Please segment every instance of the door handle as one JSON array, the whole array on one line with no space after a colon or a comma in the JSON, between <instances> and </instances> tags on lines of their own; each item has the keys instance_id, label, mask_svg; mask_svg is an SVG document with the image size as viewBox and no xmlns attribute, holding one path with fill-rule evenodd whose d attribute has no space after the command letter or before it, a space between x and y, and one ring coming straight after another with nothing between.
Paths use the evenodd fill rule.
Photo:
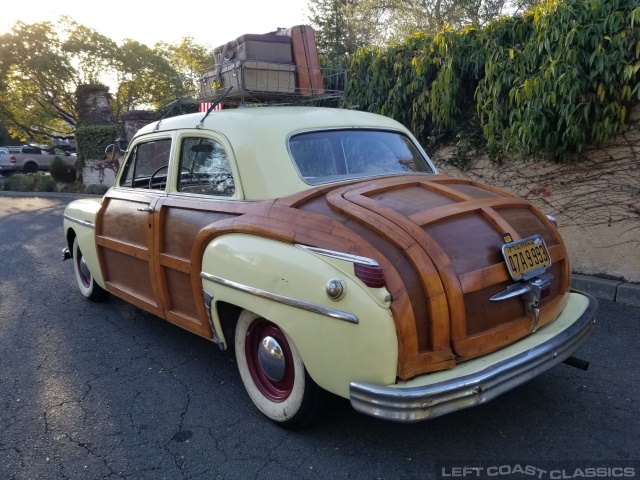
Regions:
<instances>
[{"instance_id":1,"label":"door handle","mask_svg":"<svg viewBox=\"0 0 640 480\"><path fill-rule=\"evenodd\" d=\"M146 207L138 207L137 210L138 211L144 212L151 213L155 210L149 206Z\"/></svg>"}]
</instances>

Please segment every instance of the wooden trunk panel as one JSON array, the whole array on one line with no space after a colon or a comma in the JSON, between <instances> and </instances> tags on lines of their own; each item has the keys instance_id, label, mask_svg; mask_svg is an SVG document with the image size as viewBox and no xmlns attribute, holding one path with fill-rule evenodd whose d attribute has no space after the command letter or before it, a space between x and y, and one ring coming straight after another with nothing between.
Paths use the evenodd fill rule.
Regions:
<instances>
[{"instance_id":1,"label":"wooden trunk panel","mask_svg":"<svg viewBox=\"0 0 640 480\"><path fill-rule=\"evenodd\" d=\"M416 317L415 322L425 321L432 333L437 331L435 324L450 326L452 347L459 357L468 358L493 351L522 337L532 328L531 316L525 315L523 302L520 298L502 302L490 302L489 298L511 284L501 253L504 233L511 233L515 240L539 233L552 248L560 238L539 212L535 212L527 202L489 187L474 184L470 182L436 177L434 182L415 182L413 177L410 181L400 178L383 179L337 190L326 195L330 206L353 218L386 239L392 241L393 237L389 232L395 229L395 234L404 240L396 243L416 271L420 270L422 252L426 253L435 266L443 283L448 307L448 317L442 313L444 320L431 313L427 319ZM550 271L555 275L551 295L542 305L558 301L568 289L567 267L561 262ZM421 290L424 297L431 299L433 295L428 289L427 283L423 282ZM413 241L422 249L405 247ZM409 297L413 300L417 295L414 289ZM415 332L424 332L424 328L417 326Z\"/></svg>"},{"instance_id":2,"label":"wooden trunk panel","mask_svg":"<svg viewBox=\"0 0 640 480\"><path fill-rule=\"evenodd\" d=\"M455 200L424 188L417 186L399 189L376 193L367 197L386 206L398 212L403 215L408 216L423 211L427 205L432 208L453 204Z\"/></svg>"},{"instance_id":3,"label":"wooden trunk panel","mask_svg":"<svg viewBox=\"0 0 640 480\"><path fill-rule=\"evenodd\" d=\"M480 215L475 214L443 221L427 226L424 231L438 243L450 259L458 276L468 272L481 269L491 265L502 263L501 247L504 243L502 236L493 226Z\"/></svg>"}]
</instances>

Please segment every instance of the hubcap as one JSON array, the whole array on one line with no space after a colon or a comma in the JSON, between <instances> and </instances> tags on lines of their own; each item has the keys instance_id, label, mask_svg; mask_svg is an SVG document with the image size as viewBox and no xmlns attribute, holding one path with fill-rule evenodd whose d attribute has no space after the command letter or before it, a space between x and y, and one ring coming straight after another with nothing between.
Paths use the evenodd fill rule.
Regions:
<instances>
[{"instance_id":1,"label":"hubcap","mask_svg":"<svg viewBox=\"0 0 640 480\"><path fill-rule=\"evenodd\" d=\"M247 333L245 352L248 368L255 385L266 398L274 402L281 402L287 399L293 390L294 380L294 365L291 351L285 335L277 326L263 319L258 319L251 324Z\"/></svg>"},{"instance_id":2,"label":"hubcap","mask_svg":"<svg viewBox=\"0 0 640 480\"><path fill-rule=\"evenodd\" d=\"M283 351L276 339L270 336L265 336L258 348L258 359L261 367L267 377L274 382L278 382L284 379L286 367L284 355Z\"/></svg>"}]
</instances>

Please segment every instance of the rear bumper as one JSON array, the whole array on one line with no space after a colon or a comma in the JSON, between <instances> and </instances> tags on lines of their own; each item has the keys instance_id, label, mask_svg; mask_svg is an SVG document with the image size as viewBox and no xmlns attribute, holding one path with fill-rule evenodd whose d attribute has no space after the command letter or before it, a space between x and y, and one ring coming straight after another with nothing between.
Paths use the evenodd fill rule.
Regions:
<instances>
[{"instance_id":1,"label":"rear bumper","mask_svg":"<svg viewBox=\"0 0 640 480\"><path fill-rule=\"evenodd\" d=\"M492 353L463 363L450 370L423 375L407 381L388 386L382 386L354 381L350 385L350 400L354 409L369 415L399 422L414 422L432 418L483 403L531 379L568 358L588 339L594 329L597 306L597 301L590 295L572 292L564 310L554 322L514 344Z\"/></svg>"}]
</instances>

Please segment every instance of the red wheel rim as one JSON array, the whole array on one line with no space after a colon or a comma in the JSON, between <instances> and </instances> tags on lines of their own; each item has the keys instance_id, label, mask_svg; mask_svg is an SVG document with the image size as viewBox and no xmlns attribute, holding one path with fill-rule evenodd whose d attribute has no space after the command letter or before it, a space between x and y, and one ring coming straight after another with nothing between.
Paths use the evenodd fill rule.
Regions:
<instances>
[{"instance_id":1,"label":"red wheel rim","mask_svg":"<svg viewBox=\"0 0 640 480\"><path fill-rule=\"evenodd\" d=\"M83 266L82 259L83 261L83 257L78 247L76 254L76 258L75 258L78 274L80 279L82 283L85 287L90 287L90 277L84 273L84 269L86 269L86 266Z\"/></svg>"},{"instance_id":2,"label":"red wheel rim","mask_svg":"<svg viewBox=\"0 0 640 480\"><path fill-rule=\"evenodd\" d=\"M273 324L263 319L260 319L253 322L250 326L247 335L245 347L245 354L249 371L256 386L265 397L274 402L281 402L287 399L291 393L293 388L295 375L292 355L290 347L283 332ZM258 356L258 351L261 346L262 340L268 336L273 337L279 344L283 352L285 364L285 374L281 380L275 381L269 378L264 371L260 363Z\"/></svg>"}]
</instances>

